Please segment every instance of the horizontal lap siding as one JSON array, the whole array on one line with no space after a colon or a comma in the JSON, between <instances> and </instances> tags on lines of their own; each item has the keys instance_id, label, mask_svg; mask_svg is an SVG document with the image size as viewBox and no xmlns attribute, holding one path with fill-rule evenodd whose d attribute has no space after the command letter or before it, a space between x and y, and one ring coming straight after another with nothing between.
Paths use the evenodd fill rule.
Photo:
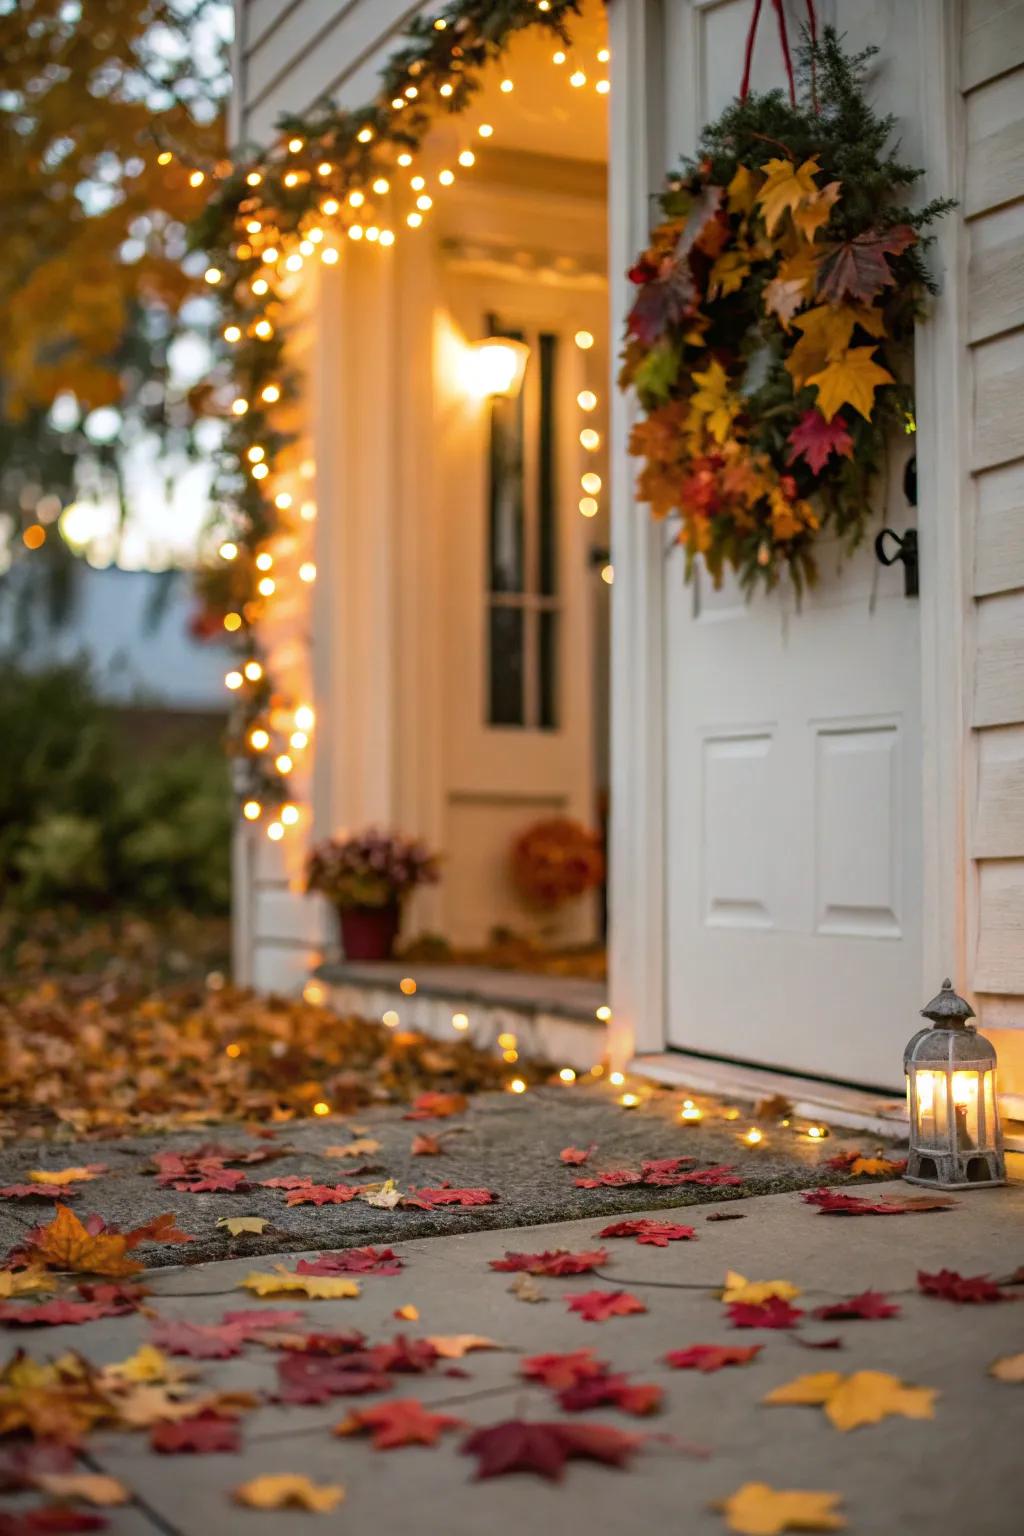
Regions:
<instances>
[{"instance_id":1,"label":"horizontal lap siding","mask_svg":"<svg viewBox=\"0 0 1024 1536\"><path fill-rule=\"evenodd\" d=\"M243 0L238 9L239 117L242 138L248 142L268 142L282 113L301 112L325 96L353 109L374 99L379 74L408 23L423 6L421 0Z\"/></svg>"},{"instance_id":2,"label":"horizontal lap siding","mask_svg":"<svg viewBox=\"0 0 1024 1536\"><path fill-rule=\"evenodd\" d=\"M969 826L970 850L977 863L977 932L973 984L1000 1023L1024 1024L1024 1002L1018 1014L1012 1000L1024 998L1024 4L1019 0L964 0L961 67L965 131L963 205L968 252L965 328L972 382L971 465L975 491L974 596L976 602L972 723L977 735L976 795Z\"/></svg>"}]
</instances>

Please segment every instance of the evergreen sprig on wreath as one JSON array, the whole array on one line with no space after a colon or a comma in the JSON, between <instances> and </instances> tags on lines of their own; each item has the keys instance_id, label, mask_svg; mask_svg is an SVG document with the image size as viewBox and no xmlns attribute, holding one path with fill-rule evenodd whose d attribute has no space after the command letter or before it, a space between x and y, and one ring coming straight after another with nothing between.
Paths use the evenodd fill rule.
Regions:
<instances>
[{"instance_id":1,"label":"evergreen sprig on wreath","mask_svg":"<svg viewBox=\"0 0 1024 1536\"><path fill-rule=\"evenodd\" d=\"M798 592L815 579L814 541L828 531L855 548L871 515L870 492L892 428L913 430L913 390L899 375L925 293L935 289L924 260L925 229L954 204L939 198L914 211L903 200L924 172L902 162L890 148L895 118L877 115L864 95L867 67L875 48L850 56L832 27L819 40L806 36L799 55L800 96L793 104L779 91L738 99L702 133L699 154L670 179L658 200L662 217L629 275L639 289L628 320L621 382L635 389L646 416L633 429L629 451L644 460L637 491L656 517L677 517L688 577L700 555L717 585L730 566L744 588L773 587L787 571Z\"/></svg>"}]
</instances>

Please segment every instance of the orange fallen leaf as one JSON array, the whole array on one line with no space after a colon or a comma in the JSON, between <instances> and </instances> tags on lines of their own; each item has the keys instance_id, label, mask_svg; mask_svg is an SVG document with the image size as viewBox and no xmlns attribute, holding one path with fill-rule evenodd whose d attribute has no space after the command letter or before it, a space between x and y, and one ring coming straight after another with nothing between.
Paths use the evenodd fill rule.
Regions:
<instances>
[{"instance_id":1,"label":"orange fallen leaf","mask_svg":"<svg viewBox=\"0 0 1024 1536\"><path fill-rule=\"evenodd\" d=\"M117 1479L109 1475L84 1473L80 1474L35 1474L31 1480L35 1487L57 1498L66 1499L77 1499L101 1507L110 1507L123 1505L131 1501L131 1492Z\"/></svg>"},{"instance_id":2,"label":"orange fallen leaf","mask_svg":"<svg viewBox=\"0 0 1024 1536\"><path fill-rule=\"evenodd\" d=\"M504 1348L501 1344L489 1338L472 1334L458 1334L445 1336L429 1336L427 1341L442 1358L458 1359L474 1350L497 1349Z\"/></svg>"},{"instance_id":3,"label":"orange fallen leaf","mask_svg":"<svg viewBox=\"0 0 1024 1536\"><path fill-rule=\"evenodd\" d=\"M996 1360L989 1368L989 1374L1000 1381L1017 1384L1024 1383L1024 1352L1016 1355L1004 1357Z\"/></svg>"},{"instance_id":4,"label":"orange fallen leaf","mask_svg":"<svg viewBox=\"0 0 1024 1536\"><path fill-rule=\"evenodd\" d=\"M0 1270L0 1300L19 1295L53 1291L56 1287L56 1280L37 1264L20 1271Z\"/></svg>"},{"instance_id":5,"label":"orange fallen leaf","mask_svg":"<svg viewBox=\"0 0 1024 1536\"><path fill-rule=\"evenodd\" d=\"M107 1172L107 1167L104 1163L56 1170L46 1170L38 1169L30 1170L27 1175L28 1180L35 1183L44 1184L64 1185L75 1182L90 1181Z\"/></svg>"},{"instance_id":6,"label":"orange fallen leaf","mask_svg":"<svg viewBox=\"0 0 1024 1536\"><path fill-rule=\"evenodd\" d=\"M343 1145L334 1145L323 1148L322 1156L333 1158L350 1158L373 1154L380 1150L381 1144L378 1140L370 1138L360 1138Z\"/></svg>"},{"instance_id":7,"label":"orange fallen leaf","mask_svg":"<svg viewBox=\"0 0 1024 1536\"><path fill-rule=\"evenodd\" d=\"M144 1266L127 1257L128 1238L121 1234L91 1234L69 1207L58 1204L53 1220L40 1231L29 1250L33 1258L37 1258L49 1268L83 1273L122 1276L140 1272Z\"/></svg>"},{"instance_id":8,"label":"orange fallen leaf","mask_svg":"<svg viewBox=\"0 0 1024 1536\"><path fill-rule=\"evenodd\" d=\"M938 1394L936 1389L908 1386L896 1377L879 1371L859 1371L847 1376L837 1372L823 1372L802 1376L773 1390L763 1400L766 1404L821 1406L834 1427L844 1432L866 1425L878 1423L891 1416L901 1416L913 1419L930 1419L934 1417L934 1402Z\"/></svg>"},{"instance_id":9,"label":"orange fallen leaf","mask_svg":"<svg viewBox=\"0 0 1024 1536\"><path fill-rule=\"evenodd\" d=\"M774 1280L758 1282L748 1280L737 1272L727 1271L722 1300L727 1303L740 1302L756 1305L760 1305L774 1297L784 1300L793 1300L801 1295L800 1289L788 1281L782 1280Z\"/></svg>"},{"instance_id":10,"label":"orange fallen leaf","mask_svg":"<svg viewBox=\"0 0 1024 1536\"><path fill-rule=\"evenodd\" d=\"M847 1521L836 1511L843 1495L837 1493L799 1490L776 1490L765 1484L750 1483L744 1485L727 1499L713 1506L724 1515L729 1529L743 1536L780 1536L786 1532L829 1532L843 1529Z\"/></svg>"},{"instance_id":11,"label":"orange fallen leaf","mask_svg":"<svg viewBox=\"0 0 1024 1536\"><path fill-rule=\"evenodd\" d=\"M285 1508L297 1508L319 1513L329 1513L345 1498L344 1489L339 1485L317 1485L304 1475L292 1474L261 1476L233 1489L233 1497L238 1503L259 1509L274 1510Z\"/></svg>"},{"instance_id":12,"label":"orange fallen leaf","mask_svg":"<svg viewBox=\"0 0 1024 1536\"><path fill-rule=\"evenodd\" d=\"M415 1305L407 1304L396 1309L394 1315L396 1318L409 1321L415 1321L419 1319L420 1314L418 1309Z\"/></svg>"}]
</instances>

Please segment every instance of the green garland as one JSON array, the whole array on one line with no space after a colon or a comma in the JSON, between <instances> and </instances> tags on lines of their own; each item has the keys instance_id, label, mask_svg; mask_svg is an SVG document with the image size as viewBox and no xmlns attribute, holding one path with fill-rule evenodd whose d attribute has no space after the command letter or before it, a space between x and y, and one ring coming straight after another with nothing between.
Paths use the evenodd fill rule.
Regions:
<instances>
[{"instance_id":1,"label":"green garland","mask_svg":"<svg viewBox=\"0 0 1024 1536\"><path fill-rule=\"evenodd\" d=\"M820 42L806 40L800 54L801 100L794 105L779 91L737 100L703 132L698 155L670 179L659 200L662 219L630 274L639 289L627 326L622 382L634 388L647 417L633 431L630 451L645 460L638 491L656 516L676 519L690 574L701 555L717 584L731 567L744 587L773 586L787 571L798 591L815 577L814 542L832 531L851 549L860 541L872 512L870 494L891 430L913 429L913 390L900 378L924 294L933 287L924 260L922 231L953 204L941 199L912 210L904 198L923 173L888 150L896 120L875 114L864 93L866 66L877 50L847 56L834 29L826 28Z\"/></svg>"},{"instance_id":2,"label":"green garland","mask_svg":"<svg viewBox=\"0 0 1024 1536\"><path fill-rule=\"evenodd\" d=\"M482 71L502 54L517 33L537 27L568 48L570 19L580 13L581 0L457 0L432 17L418 17L409 25L404 44L388 61L376 101L357 111L343 111L328 103L280 119L280 142L271 151L240 156L190 233L190 248L207 254L208 280L222 299L220 376L235 386L230 404L216 383L205 388L214 409L219 395L226 428L215 471L213 528L221 553L196 579L210 630L232 632L240 661L227 680L237 699L228 743L237 761L237 787L248 817L259 820L266 806L282 808L267 830L278 839L299 816L288 791L295 751L304 749L312 723L311 707L284 695L258 633L278 578L269 572L267 543L299 525L287 493L275 492L275 465L291 439L283 423L298 392L286 360L286 303L280 287L304 261L339 259L334 237L357 225L365 237L389 246L395 237L388 221L393 174L401 156L415 155L438 117L463 114L481 85Z\"/></svg>"}]
</instances>

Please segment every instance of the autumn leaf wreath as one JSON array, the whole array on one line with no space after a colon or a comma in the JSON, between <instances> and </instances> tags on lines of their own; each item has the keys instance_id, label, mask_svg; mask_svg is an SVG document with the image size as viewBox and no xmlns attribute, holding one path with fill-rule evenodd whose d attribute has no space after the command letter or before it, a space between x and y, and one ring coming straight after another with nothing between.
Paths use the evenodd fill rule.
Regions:
<instances>
[{"instance_id":1,"label":"autumn leaf wreath","mask_svg":"<svg viewBox=\"0 0 1024 1536\"><path fill-rule=\"evenodd\" d=\"M833 28L806 39L799 55L799 94L792 102L780 91L737 98L702 134L698 154L670 178L658 199L661 218L629 275L638 290L628 317L621 382L635 390L644 415L633 428L629 450L643 461L637 492L656 517L676 519L689 577L699 555L716 585L730 566L745 589L774 586L787 571L798 592L815 579L814 540L829 533L849 550L859 543L871 514L869 492L892 434L915 429L906 355L926 293L935 290L924 259L925 228L953 205L941 198L914 209L903 204L924 172L901 162L890 147L896 118L877 115L864 94L873 48L849 56Z\"/></svg>"}]
</instances>

